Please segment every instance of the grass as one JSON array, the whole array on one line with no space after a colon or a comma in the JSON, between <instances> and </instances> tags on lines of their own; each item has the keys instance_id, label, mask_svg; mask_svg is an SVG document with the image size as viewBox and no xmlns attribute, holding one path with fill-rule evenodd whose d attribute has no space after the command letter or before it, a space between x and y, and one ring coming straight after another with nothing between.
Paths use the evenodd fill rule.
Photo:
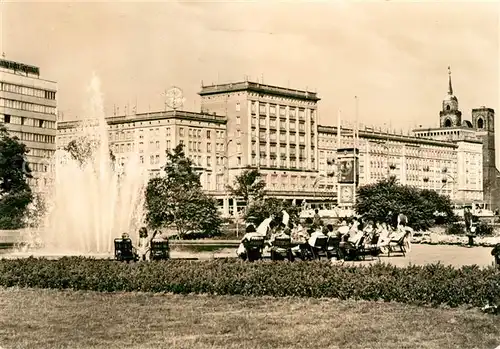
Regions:
<instances>
[{"instance_id":1,"label":"grass","mask_svg":"<svg viewBox=\"0 0 500 349\"><path fill-rule=\"evenodd\" d=\"M0 289L0 347L7 349L14 348L179 348L201 349L212 348L348 348L371 349L432 348L492 349L500 344L500 322L498 317L483 314L477 310L433 308L419 307L390 303L303 299L287 299L203 296L177 296L165 294L127 293L104 293L25 289Z\"/></svg>"}]
</instances>

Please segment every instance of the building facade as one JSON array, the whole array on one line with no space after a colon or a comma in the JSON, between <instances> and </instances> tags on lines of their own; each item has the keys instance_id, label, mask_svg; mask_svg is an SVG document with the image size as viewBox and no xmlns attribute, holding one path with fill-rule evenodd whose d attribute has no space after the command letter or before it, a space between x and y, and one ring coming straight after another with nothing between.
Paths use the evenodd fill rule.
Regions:
<instances>
[{"instance_id":1,"label":"building facade","mask_svg":"<svg viewBox=\"0 0 500 349\"><path fill-rule=\"evenodd\" d=\"M305 200L332 200L336 195L331 191L318 191L319 180L318 169L318 157L317 104L320 99L315 92L291 89L252 82L245 81L235 83L204 86L200 90L202 112L219 114L227 118L227 136L225 140L228 177L228 183L232 183L235 177L248 167L259 169L267 185L265 190L269 195L283 199L298 202Z\"/></svg>"},{"instance_id":2,"label":"building facade","mask_svg":"<svg viewBox=\"0 0 500 349\"><path fill-rule=\"evenodd\" d=\"M352 130L341 130L339 140L336 126L319 126L319 155L323 170L328 171L330 167L327 162L338 163L338 149L357 149L359 185L371 184L393 176L402 184L424 189L434 190L449 197L453 201L459 204L479 203L483 201L482 177L482 144L478 139L463 140L455 142L429 139L418 137L379 132L369 128L359 129L356 141ZM325 178L325 185L333 186L335 190L340 191L337 181L338 176Z\"/></svg>"},{"instance_id":3,"label":"building facade","mask_svg":"<svg viewBox=\"0 0 500 349\"><path fill-rule=\"evenodd\" d=\"M168 152L179 143L184 143L185 152L200 172L203 189L218 198L225 214L234 214L242 206L228 194L227 187L246 168L257 168L266 182L267 195L296 202L336 202L343 190L339 178L339 163L346 155L343 149L354 149L358 161L356 177L359 185L374 183L394 175L400 183L424 189L431 189L448 196L458 204L468 204L483 201L485 148L484 138L490 134L461 124L461 115L454 110L459 107L456 98L449 97L443 104L442 121L446 128L416 130L413 136L380 132L367 128L359 129L355 138L352 129L341 129L339 133L337 127L318 125L318 96L314 93L245 81L237 83L206 86L200 87L201 112L173 111L106 117L109 144L119 164L124 164L134 156L139 156L138 164L153 176L160 175ZM74 121L63 121L58 124L57 148L62 148L82 134L97 134L92 125ZM474 112L476 125L492 125L491 110L484 108ZM350 204L347 199L346 206L352 205L356 197L352 197Z\"/></svg>"},{"instance_id":4,"label":"building facade","mask_svg":"<svg viewBox=\"0 0 500 349\"><path fill-rule=\"evenodd\" d=\"M470 121L462 119L462 113L459 108L458 98L454 95L453 91L450 68L448 70L448 92L442 103L442 109L440 113L440 127L434 128L421 128L414 130L414 135L423 139L431 139L456 143L460 150L457 156L457 165L459 169L456 180L459 185L464 188L469 186L480 185L484 194L483 203L485 207L493 210L500 207L499 172L496 167L495 152L495 135L494 120L495 114L494 110L483 106L472 110ZM473 142L481 145L481 152L476 151L478 146L471 146ZM482 167L481 173L474 170L478 165Z\"/></svg>"},{"instance_id":5,"label":"building facade","mask_svg":"<svg viewBox=\"0 0 500 349\"><path fill-rule=\"evenodd\" d=\"M186 155L201 172L201 180L204 187L210 193L222 192L224 185L224 152L223 145L225 138L225 129L226 119L218 115L180 111L166 111L162 112L148 113L121 116L114 116L106 118L108 129L107 135L110 148L115 156L117 164L123 166L134 157L138 157L138 163L140 167L148 172L150 177L161 175L161 168L165 165L167 154L179 143L184 144L184 150ZM62 149L67 146L69 142L83 136L99 138L97 122L93 121L59 121L58 128L57 148Z\"/></svg>"},{"instance_id":6,"label":"building facade","mask_svg":"<svg viewBox=\"0 0 500 349\"><path fill-rule=\"evenodd\" d=\"M7 129L10 135L18 137L28 148L27 160L31 168L33 177L29 180L32 187L36 190L42 190L44 186L52 184L53 178L53 168L49 163L54 154L56 147L57 84L51 81L40 78L40 68L17 62L0 59L0 120Z\"/></svg>"}]
</instances>

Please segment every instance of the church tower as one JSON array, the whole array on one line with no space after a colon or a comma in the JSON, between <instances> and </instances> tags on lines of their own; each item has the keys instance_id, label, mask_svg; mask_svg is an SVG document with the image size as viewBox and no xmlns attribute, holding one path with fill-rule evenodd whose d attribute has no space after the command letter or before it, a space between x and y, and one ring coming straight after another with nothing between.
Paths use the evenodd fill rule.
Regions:
<instances>
[{"instance_id":1,"label":"church tower","mask_svg":"<svg viewBox=\"0 0 500 349\"><path fill-rule=\"evenodd\" d=\"M449 77L448 86L448 93L443 101L442 105L442 109L440 112L440 128L449 127L457 127L461 126L462 120L461 121L462 114L458 107L458 99L453 93L452 83L451 78L451 70L448 66L448 73Z\"/></svg>"},{"instance_id":2,"label":"church tower","mask_svg":"<svg viewBox=\"0 0 500 349\"><path fill-rule=\"evenodd\" d=\"M495 135L494 122L495 113L493 109L485 107L479 107L481 108L472 109L472 122L473 126L476 131L476 136L482 141L483 147L483 181L484 201L492 208L498 208L500 203L498 180L497 176L498 172L496 165Z\"/></svg>"}]
</instances>

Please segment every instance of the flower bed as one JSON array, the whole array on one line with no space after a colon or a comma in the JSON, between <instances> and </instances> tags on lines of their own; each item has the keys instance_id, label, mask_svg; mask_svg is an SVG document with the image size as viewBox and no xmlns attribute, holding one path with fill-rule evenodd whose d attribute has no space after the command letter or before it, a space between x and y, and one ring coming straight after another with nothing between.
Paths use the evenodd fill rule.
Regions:
<instances>
[{"instance_id":1,"label":"flower bed","mask_svg":"<svg viewBox=\"0 0 500 349\"><path fill-rule=\"evenodd\" d=\"M449 235L437 233L429 232L431 233L425 233L419 236L413 236L411 242L417 244L445 245L467 245L469 241L467 235ZM474 245L477 246L488 247L492 247L500 242L500 236L474 236Z\"/></svg>"},{"instance_id":2,"label":"flower bed","mask_svg":"<svg viewBox=\"0 0 500 349\"><path fill-rule=\"evenodd\" d=\"M482 269L477 266L469 266L458 269L440 264L400 268L387 264L377 264L366 266L343 266L322 262L289 263L285 262L271 263L267 262L247 263L235 260L216 260L200 262L174 260L150 263L125 263L76 257L65 257L57 260L31 258L12 260L0 260L0 286L9 286L103 291L107 292L124 291L171 292L180 294L197 293L266 296L329 297L341 299L355 299L392 301L415 304L458 306L467 305L479 307L493 303L500 294L500 270L491 267Z\"/></svg>"}]
</instances>

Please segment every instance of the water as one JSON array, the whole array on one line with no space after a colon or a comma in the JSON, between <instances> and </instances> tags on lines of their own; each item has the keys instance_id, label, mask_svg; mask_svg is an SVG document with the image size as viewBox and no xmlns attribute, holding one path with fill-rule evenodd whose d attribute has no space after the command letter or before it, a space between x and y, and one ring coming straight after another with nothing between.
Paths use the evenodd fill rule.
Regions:
<instances>
[{"instance_id":1,"label":"water","mask_svg":"<svg viewBox=\"0 0 500 349\"><path fill-rule=\"evenodd\" d=\"M91 119L79 133L79 143L82 147L89 141L96 141L97 145L89 161L82 164L65 151L58 150L52 162L55 167L55 184L44 197L47 212L42 218L38 228L23 237L26 242L25 250L37 248L36 254L59 255L95 255L108 254L113 251L113 240L125 231L136 241L136 233L143 222L144 191L147 178L144 171L140 170L138 155L133 153L122 167L117 156L122 154L115 154L117 160L114 169L109 154L108 128L106 124L99 78L94 75L89 88L90 94L89 114Z\"/></svg>"}]
</instances>

